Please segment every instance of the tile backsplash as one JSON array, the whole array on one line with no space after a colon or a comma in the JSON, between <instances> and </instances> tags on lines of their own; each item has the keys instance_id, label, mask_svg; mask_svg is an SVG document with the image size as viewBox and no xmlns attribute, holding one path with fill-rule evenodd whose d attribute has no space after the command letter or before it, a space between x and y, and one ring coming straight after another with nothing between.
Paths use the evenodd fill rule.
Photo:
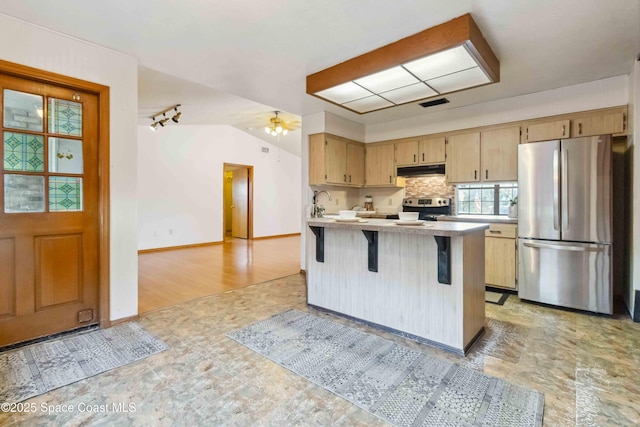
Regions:
<instances>
[{"instance_id":1,"label":"tile backsplash","mask_svg":"<svg viewBox=\"0 0 640 427\"><path fill-rule=\"evenodd\" d=\"M455 206L455 186L446 184L445 175L428 175L421 177L410 177L406 178L405 197L418 197L429 196L447 198L451 198L451 210L454 215L456 211Z\"/></svg>"}]
</instances>

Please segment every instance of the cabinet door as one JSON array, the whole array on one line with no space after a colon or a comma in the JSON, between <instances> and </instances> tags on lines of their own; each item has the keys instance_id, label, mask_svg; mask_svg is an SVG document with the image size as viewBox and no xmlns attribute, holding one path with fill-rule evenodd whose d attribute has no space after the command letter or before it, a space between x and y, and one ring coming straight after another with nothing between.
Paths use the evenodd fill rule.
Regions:
<instances>
[{"instance_id":1,"label":"cabinet door","mask_svg":"<svg viewBox=\"0 0 640 427\"><path fill-rule=\"evenodd\" d=\"M309 185L322 185L326 183L325 156L325 152L326 146L324 134L313 134L309 136Z\"/></svg>"},{"instance_id":2,"label":"cabinet door","mask_svg":"<svg viewBox=\"0 0 640 427\"><path fill-rule=\"evenodd\" d=\"M347 184L354 186L364 186L364 175L365 151L363 146L354 144L347 144Z\"/></svg>"},{"instance_id":3,"label":"cabinet door","mask_svg":"<svg viewBox=\"0 0 640 427\"><path fill-rule=\"evenodd\" d=\"M516 289L516 254L515 239L490 237L485 237L485 281L487 285L512 289Z\"/></svg>"},{"instance_id":4,"label":"cabinet door","mask_svg":"<svg viewBox=\"0 0 640 427\"><path fill-rule=\"evenodd\" d=\"M559 121L541 123L527 126L523 135L524 139L523 142L530 142L550 140L564 138L568 138L570 133L570 120L563 120Z\"/></svg>"},{"instance_id":5,"label":"cabinet door","mask_svg":"<svg viewBox=\"0 0 640 427\"><path fill-rule=\"evenodd\" d=\"M395 158L397 166L409 166L418 165L418 152L419 144L417 140L415 141L409 141L395 144Z\"/></svg>"},{"instance_id":6,"label":"cabinet door","mask_svg":"<svg viewBox=\"0 0 640 427\"><path fill-rule=\"evenodd\" d=\"M439 137L437 138L433 138L421 140L419 146L419 164L441 164L445 162L445 137Z\"/></svg>"},{"instance_id":7,"label":"cabinet door","mask_svg":"<svg viewBox=\"0 0 640 427\"><path fill-rule=\"evenodd\" d=\"M344 142L330 137L326 137L325 142L325 163L326 183L345 184L347 181L346 177L347 161L347 144Z\"/></svg>"},{"instance_id":8,"label":"cabinet door","mask_svg":"<svg viewBox=\"0 0 640 427\"><path fill-rule=\"evenodd\" d=\"M446 148L446 168L447 182L452 183L460 183L480 181L480 132L475 133L456 135L448 137Z\"/></svg>"},{"instance_id":9,"label":"cabinet door","mask_svg":"<svg viewBox=\"0 0 640 427\"><path fill-rule=\"evenodd\" d=\"M624 120L624 115L621 111L620 113L615 113L576 119L572 121L572 136L577 137L621 133L625 131Z\"/></svg>"},{"instance_id":10,"label":"cabinet door","mask_svg":"<svg viewBox=\"0 0 640 427\"><path fill-rule=\"evenodd\" d=\"M365 173L367 186L394 186L396 172L394 160L394 144L388 144L371 147L367 147L366 152L366 168Z\"/></svg>"},{"instance_id":11,"label":"cabinet door","mask_svg":"<svg viewBox=\"0 0 640 427\"><path fill-rule=\"evenodd\" d=\"M518 146L520 137L520 127L511 127L507 128L481 132L481 153L482 181L517 181Z\"/></svg>"}]
</instances>

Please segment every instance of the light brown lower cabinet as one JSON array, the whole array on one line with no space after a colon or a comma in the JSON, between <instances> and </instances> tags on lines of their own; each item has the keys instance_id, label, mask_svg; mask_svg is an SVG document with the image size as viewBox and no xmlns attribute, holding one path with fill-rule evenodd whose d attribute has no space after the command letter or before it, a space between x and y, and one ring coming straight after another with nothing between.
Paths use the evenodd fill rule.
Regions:
<instances>
[{"instance_id":1,"label":"light brown lower cabinet","mask_svg":"<svg viewBox=\"0 0 640 427\"><path fill-rule=\"evenodd\" d=\"M514 224L490 224L490 228L485 231L485 282L488 286L504 288L513 290L517 289L516 273L517 269L517 226Z\"/></svg>"}]
</instances>

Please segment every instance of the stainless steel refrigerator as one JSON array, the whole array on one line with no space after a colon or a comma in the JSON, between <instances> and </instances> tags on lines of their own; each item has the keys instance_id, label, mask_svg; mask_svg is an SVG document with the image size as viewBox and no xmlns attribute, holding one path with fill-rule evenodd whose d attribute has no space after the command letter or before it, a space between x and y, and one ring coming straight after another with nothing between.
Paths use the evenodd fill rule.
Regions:
<instances>
[{"instance_id":1,"label":"stainless steel refrigerator","mask_svg":"<svg viewBox=\"0 0 640 427\"><path fill-rule=\"evenodd\" d=\"M611 159L611 135L557 140L522 144L518 148L518 234L519 264L518 293L520 298L554 305L602 313L612 314L611 238L612 234Z\"/></svg>"}]
</instances>

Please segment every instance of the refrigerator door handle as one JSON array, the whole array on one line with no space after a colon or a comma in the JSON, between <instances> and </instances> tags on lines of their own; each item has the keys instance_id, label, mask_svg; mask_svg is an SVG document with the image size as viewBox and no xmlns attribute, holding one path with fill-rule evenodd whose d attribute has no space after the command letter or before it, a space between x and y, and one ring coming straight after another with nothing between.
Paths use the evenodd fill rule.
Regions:
<instances>
[{"instance_id":1,"label":"refrigerator door handle","mask_svg":"<svg viewBox=\"0 0 640 427\"><path fill-rule=\"evenodd\" d=\"M528 242L523 242L523 245L527 247L536 248L546 249L563 250L581 252L603 252L604 248L600 246L599 247L579 246L575 246L559 245L538 243Z\"/></svg>"},{"instance_id":2,"label":"refrigerator door handle","mask_svg":"<svg viewBox=\"0 0 640 427\"><path fill-rule=\"evenodd\" d=\"M565 232L569 230L569 202L568 179L568 149L563 147L562 152L562 162L561 166L562 176L562 193L561 191L562 199L562 211L561 215L562 223L562 232Z\"/></svg>"},{"instance_id":3,"label":"refrigerator door handle","mask_svg":"<svg viewBox=\"0 0 640 427\"><path fill-rule=\"evenodd\" d=\"M553 226L555 231L560 231L559 216L559 185L558 181L559 177L559 149L555 148L553 156L553 174L554 178L553 193Z\"/></svg>"}]
</instances>

